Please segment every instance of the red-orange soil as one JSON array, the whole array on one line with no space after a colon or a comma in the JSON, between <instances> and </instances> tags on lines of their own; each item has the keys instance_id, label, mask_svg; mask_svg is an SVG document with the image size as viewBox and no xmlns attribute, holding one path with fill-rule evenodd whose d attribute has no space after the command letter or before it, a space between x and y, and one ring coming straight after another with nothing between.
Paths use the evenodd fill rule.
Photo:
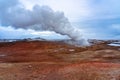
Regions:
<instances>
[{"instance_id":1,"label":"red-orange soil","mask_svg":"<svg viewBox=\"0 0 120 80\"><path fill-rule=\"evenodd\" d=\"M0 43L0 80L120 80L120 51L119 47L108 46L107 43L109 42L103 42L86 47L77 47L60 42L54 41L55 42L47 41L16 41L18 42Z\"/></svg>"}]
</instances>

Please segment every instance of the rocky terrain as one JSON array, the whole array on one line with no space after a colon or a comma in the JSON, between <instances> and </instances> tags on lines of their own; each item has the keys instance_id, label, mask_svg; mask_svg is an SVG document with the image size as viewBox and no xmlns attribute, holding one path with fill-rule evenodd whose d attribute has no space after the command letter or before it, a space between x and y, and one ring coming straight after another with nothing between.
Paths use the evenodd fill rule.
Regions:
<instances>
[{"instance_id":1,"label":"rocky terrain","mask_svg":"<svg viewBox=\"0 0 120 80\"><path fill-rule=\"evenodd\" d=\"M85 47L79 47L71 45L65 44L64 42L60 41L43 41L45 40L38 41L28 41L23 40L23 41L4 42L0 42L0 80L120 80L120 46L111 46L107 44L109 44L116 41L112 40L106 41L98 40L92 40L89 42L93 45Z\"/></svg>"}]
</instances>

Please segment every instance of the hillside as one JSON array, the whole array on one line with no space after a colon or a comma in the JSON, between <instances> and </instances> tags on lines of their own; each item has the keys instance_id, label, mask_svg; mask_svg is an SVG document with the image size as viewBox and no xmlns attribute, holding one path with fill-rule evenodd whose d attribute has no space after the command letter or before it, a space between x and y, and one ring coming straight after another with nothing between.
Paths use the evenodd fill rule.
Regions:
<instances>
[{"instance_id":1,"label":"hillside","mask_svg":"<svg viewBox=\"0 0 120 80\"><path fill-rule=\"evenodd\" d=\"M93 45L86 47L78 47L71 45L66 44L61 41L16 41L14 42L1 42L0 45L0 80L119 80L120 78L120 63L119 65L120 59L120 47L118 46L113 46L107 45L113 41L96 41L91 42Z\"/></svg>"}]
</instances>

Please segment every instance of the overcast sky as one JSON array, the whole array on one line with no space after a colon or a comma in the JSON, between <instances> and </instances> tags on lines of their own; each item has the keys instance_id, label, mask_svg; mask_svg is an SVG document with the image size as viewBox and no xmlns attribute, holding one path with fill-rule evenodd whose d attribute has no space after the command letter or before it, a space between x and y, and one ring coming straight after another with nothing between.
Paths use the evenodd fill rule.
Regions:
<instances>
[{"instance_id":1,"label":"overcast sky","mask_svg":"<svg viewBox=\"0 0 120 80\"><path fill-rule=\"evenodd\" d=\"M55 11L59 11L64 12L65 16L68 18L72 25L72 26L76 27L80 29L82 34L86 37L89 38L106 39L120 39L120 0L19 0L19 1L22 5L25 8L31 10L33 6L37 4L38 5L43 6L41 5L46 5L50 7ZM58 38L67 38L67 36L62 36L53 32L45 31L40 32L32 30L16 29L12 27L12 25L7 26L1 24L1 18L0 20L0 38L21 38L36 37L40 37L38 36L45 38L51 39ZM0 1L0 5L10 5L8 4L4 4L4 1L2 0ZM8 3L11 3L11 1L9 0L4 0ZM0 9L4 9L3 6L0 6ZM1 16L4 15L1 11L0 14Z\"/></svg>"}]
</instances>

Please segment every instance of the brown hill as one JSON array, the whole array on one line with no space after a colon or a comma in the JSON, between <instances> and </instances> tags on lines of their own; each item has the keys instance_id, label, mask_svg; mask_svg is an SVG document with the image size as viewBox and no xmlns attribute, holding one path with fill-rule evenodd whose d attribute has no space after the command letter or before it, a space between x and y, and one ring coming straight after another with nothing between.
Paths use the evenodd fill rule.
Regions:
<instances>
[{"instance_id":1,"label":"brown hill","mask_svg":"<svg viewBox=\"0 0 120 80\"><path fill-rule=\"evenodd\" d=\"M108 42L103 42L97 43L91 46L85 47L76 47L72 45L70 45L57 41L56 42L50 41L19 41L15 42L11 42L7 43L8 42L2 43L0 43L0 80L120 80L120 63L119 65L120 59L120 54L119 47L116 47L107 45Z\"/></svg>"}]
</instances>

